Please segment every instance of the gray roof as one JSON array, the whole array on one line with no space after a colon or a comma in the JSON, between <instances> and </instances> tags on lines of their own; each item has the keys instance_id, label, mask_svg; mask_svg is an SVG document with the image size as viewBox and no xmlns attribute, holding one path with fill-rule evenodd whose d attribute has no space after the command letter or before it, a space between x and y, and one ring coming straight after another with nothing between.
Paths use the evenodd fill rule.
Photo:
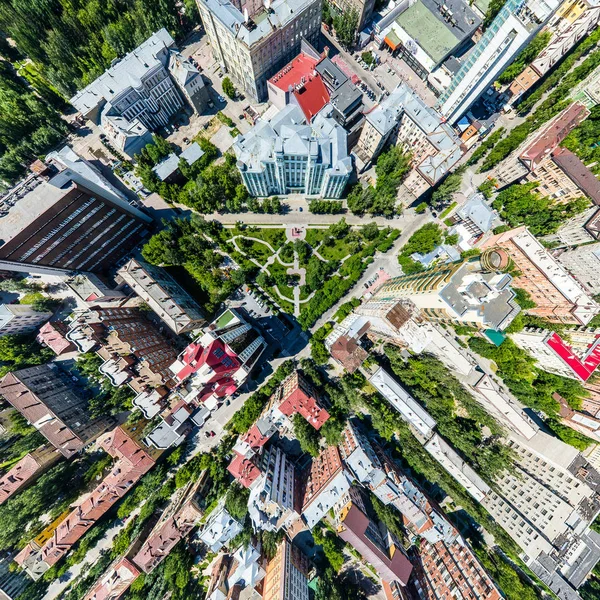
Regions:
<instances>
[{"instance_id":1,"label":"gray roof","mask_svg":"<svg viewBox=\"0 0 600 600\"><path fill-rule=\"evenodd\" d=\"M397 123L403 111L403 102L406 96L406 86L400 84L395 90L378 105L366 115L367 121L382 135L386 135Z\"/></svg>"},{"instance_id":2,"label":"gray roof","mask_svg":"<svg viewBox=\"0 0 600 600\"><path fill-rule=\"evenodd\" d=\"M484 233L488 232L492 228L492 224L496 216L495 212L489 207L485 201L485 197L481 193L471 194L468 200L456 213L461 219L471 221Z\"/></svg>"},{"instance_id":3,"label":"gray roof","mask_svg":"<svg viewBox=\"0 0 600 600\"><path fill-rule=\"evenodd\" d=\"M347 151L346 132L333 120L321 112L314 117L312 125L307 125L303 114L297 105L287 105L269 121L260 121L248 133L237 137L233 147L239 162L250 170L262 171L264 163L274 160L275 153L280 152L290 155L318 156L322 164L339 171L348 172L352 171L352 163Z\"/></svg>"},{"instance_id":4,"label":"gray roof","mask_svg":"<svg viewBox=\"0 0 600 600\"><path fill-rule=\"evenodd\" d=\"M152 169L153 171L161 181L164 181L176 171L177 171L179 163L179 157L174 153L172 153L164 159Z\"/></svg>"},{"instance_id":5,"label":"gray roof","mask_svg":"<svg viewBox=\"0 0 600 600\"><path fill-rule=\"evenodd\" d=\"M165 50L174 46L175 42L166 29L163 28L154 34L139 46L120 60L90 84L75 95L69 102L80 112L85 114L99 105L104 100L109 101L117 96L126 88L139 86L139 80L152 69L158 66L165 66L168 54ZM156 57L162 54L165 62Z\"/></svg>"},{"instance_id":6,"label":"gray roof","mask_svg":"<svg viewBox=\"0 0 600 600\"><path fill-rule=\"evenodd\" d=\"M514 299L516 295L510 286L513 278L507 273L483 273L478 260L466 262L453 274L448 284L440 292L440 297L459 315L464 315L473 311L480 317L488 328L498 330L505 329L521 310Z\"/></svg>"},{"instance_id":7,"label":"gray roof","mask_svg":"<svg viewBox=\"0 0 600 600\"><path fill-rule=\"evenodd\" d=\"M460 260L460 252L451 246L446 244L442 244L433 249L432 251L426 254L414 253L410 257L427 267L429 267L436 259L441 257L445 254L448 258L443 262L455 262Z\"/></svg>"},{"instance_id":8,"label":"gray roof","mask_svg":"<svg viewBox=\"0 0 600 600\"><path fill-rule=\"evenodd\" d=\"M344 113L358 101L362 99L362 94L358 88L350 81L346 81L345 83L338 87L332 95L330 101L340 113Z\"/></svg>"},{"instance_id":9,"label":"gray roof","mask_svg":"<svg viewBox=\"0 0 600 600\"><path fill-rule=\"evenodd\" d=\"M249 23L245 23L244 16L240 10L228 0L200 0L212 14L215 18L239 40L249 47L253 46L269 36L276 30L284 27L294 19L304 10L314 4L316 0L274 0L271 4L269 12L264 8L254 15Z\"/></svg>"},{"instance_id":10,"label":"gray roof","mask_svg":"<svg viewBox=\"0 0 600 600\"><path fill-rule=\"evenodd\" d=\"M315 69L321 76L326 86L332 90L336 90L348 81L347 75L330 59L326 57L319 62L315 67Z\"/></svg>"},{"instance_id":11,"label":"gray roof","mask_svg":"<svg viewBox=\"0 0 600 600\"><path fill-rule=\"evenodd\" d=\"M180 155L180 157L186 160L190 166L192 165L204 155L204 152L201 148L197 142L194 142L186 148Z\"/></svg>"}]
</instances>

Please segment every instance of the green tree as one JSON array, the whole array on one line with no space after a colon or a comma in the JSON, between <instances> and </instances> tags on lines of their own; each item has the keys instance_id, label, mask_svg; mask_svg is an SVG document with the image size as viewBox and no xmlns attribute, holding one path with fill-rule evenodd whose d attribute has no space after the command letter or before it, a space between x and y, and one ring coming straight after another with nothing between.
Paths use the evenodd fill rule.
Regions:
<instances>
[{"instance_id":1,"label":"green tree","mask_svg":"<svg viewBox=\"0 0 600 600\"><path fill-rule=\"evenodd\" d=\"M294 435L300 444L302 451L307 453L314 457L318 456L320 452L320 436L317 430L304 419L299 413L294 415L293 420Z\"/></svg>"},{"instance_id":2,"label":"green tree","mask_svg":"<svg viewBox=\"0 0 600 600\"><path fill-rule=\"evenodd\" d=\"M466 166L462 166L457 169L446 177L436 188L433 192L431 198L431 204L435 207L450 203L452 200L453 194L459 190L464 173L466 169Z\"/></svg>"},{"instance_id":3,"label":"green tree","mask_svg":"<svg viewBox=\"0 0 600 600\"><path fill-rule=\"evenodd\" d=\"M230 99L234 99L236 95L236 91L234 86L230 78L226 76L223 80L222 83L222 88L224 92Z\"/></svg>"},{"instance_id":4,"label":"green tree","mask_svg":"<svg viewBox=\"0 0 600 600\"><path fill-rule=\"evenodd\" d=\"M357 10L353 7L348 10L335 15L333 18L333 24L338 41L345 47L347 48L353 45L356 39L359 16Z\"/></svg>"},{"instance_id":5,"label":"green tree","mask_svg":"<svg viewBox=\"0 0 600 600\"><path fill-rule=\"evenodd\" d=\"M243 487L236 482L234 482L229 488L225 497L225 507L232 517L243 523L248 512L248 502L250 491L249 489Z\"/></svg>"}]
</instances>

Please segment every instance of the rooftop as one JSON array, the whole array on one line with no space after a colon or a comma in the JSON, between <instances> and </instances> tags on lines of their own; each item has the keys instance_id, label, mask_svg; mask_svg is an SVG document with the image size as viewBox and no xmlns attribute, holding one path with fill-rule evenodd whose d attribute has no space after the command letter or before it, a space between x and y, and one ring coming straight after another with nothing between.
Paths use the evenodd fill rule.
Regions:
<instances>
[{"instance_id":1,"label":"rooftop","mask_svg":"<svg viewBox=\"0 0 600 600\"><path fill-rule=\"evenodd\" d=\"M519 155L520 160L532 171L538 166L540 162L551 154L574 128L582 122L590 113L586 107L578 103L573 103L567 108L549 122L535 138L522 149Z\"/></svg>"},{"instance_id":2,"label":"rooftop","mask_svg":"<svg viewBox=\"0 0 600 600\"><path fill-rule=\"evenodd\" d=\"M572 349L557 333L552 332L545 338L545 344L555 352L570 368L577 377L584 382L590 379L600 364L600 337L597 337L595 341L581 359Z\"/></svg>"},{"instance_id":3,"label":"rooftop","mask_svg":"<svg viewBox=\"0 0 600 600\"><path fill-rule=\"evenodd\" d=\"M296 87L293 93L295 99L305 115L306 120L310 123L312 119L329 101L329 93L320 76L310 76L306 82Z\"/></svg>"},{"instance_id":4,"label":"rooftop","mask_svg":"<svg viewBox=\"0 0 600 600\"><path fill-rule=\"evenodd\" d=\"M563 148L559 148L552 153L552 159L561 169L582 191L595 205L600 205L600 182L591 170L587 168L581 160L575 154L568 150Z\"/></svg>"},{"instance_id":5,"label":"rooftop","mask_svg":"<svg viewBox=\"0 0 600 600\"><path fill-rule=\"evenodd\" d=\"M303 52L302 52L280 71L275 75L269 79L270 83L285 92L288 92L290 86L294 87L299 84L303 83L303 79L307 80L312 75L319 60Z\"/></svg>"},{"instance_id":6,"label":"rooftop","mask_svg":"<svg viewBox=\"0 0 600 600\"><path fill-rule=\"evenodd\" d=\"M466 203L457 210L456 215L464 220L468 220L477 226L483 234L492 229L492 224L496 216L495 211L491 209L485 201L485 197L481 193L477 193L471 195Z\"/></svg>"},{"instance_id":7,"label":"rooftop","mask_svg":"<svg viewBox=\"0 0 600 600\"><path fill-rule=\"evenodd\" d=\"M68 329L67 325L61 321L55 321L53 322L48 322L41 327L36 338L38 342L52 349L55 354L59 355L67 351L75 350L76 346L66 339Z\"/></svg>"}]
</instances>

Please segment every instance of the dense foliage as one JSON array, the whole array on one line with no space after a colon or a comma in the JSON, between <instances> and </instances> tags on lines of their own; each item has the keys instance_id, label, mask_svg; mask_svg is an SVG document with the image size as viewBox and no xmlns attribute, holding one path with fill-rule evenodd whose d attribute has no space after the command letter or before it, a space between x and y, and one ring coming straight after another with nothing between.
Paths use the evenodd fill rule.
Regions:
<instances>
[{"instance_id":1,"label":"dense foliage","mask_svg":"<svg viewBox=\"0 0 600 600\"><path fill-rule=\"evenodd\" d=\"M343 202L334 200L315 200L310 201L309 207L309 211L314 214L338 214L343 212Z\"/></svg>"},{"instance_id":2,"label":"dense foliage","mask_svg":"<svg viewBox=\"0 0 600 600\"><path fill-rule=\"evenodd\" d=\"M11 371L46 363L56 356L49 348L43 347L36 341L35 335L25 334L16 334L14 335L7 335L0 337L0 377Z\"/></svg>"},{"instance_id":3,"label":"dense foliage","mask_svg":"<svg viewBox=\"0 0 600 600\"><path fill-rule=\"evenodd\" d=\"M454 193L460 189L461 182L467 166L461 166L451 173L439 183L432 193L430 202L435 208L449 204L452 200Z\"/></svg>"},{"instance_id":4,"label":"dense foliage","mask_svg":"<svg viewBox=\"0 0 600 600\"><path fill-rule=\"evenodd\" d=\"M509 389L524 405L543 412L548 418L547 425L564 441L581 450L585 449L589 445L590 440L572 429L561 426L558 420L560 405L551 395L557 391L573 409L577 410L581 408L582 399L586 397L588 393L579 382L546 372L535 367L535 361L530 355L515 344L511 339L507 339L498 347L487 342L481 338L470 338L469 343L470 348L475 352L486 358L493 360L498 368L498 373Z\"/></svg>"},{"instance_id":5,"label":"dense foliage","mask_svg":"<svg viewBox=\"0 0 600 600\"><path fill-rule=\"evenodd\" d=\"M590 115L566 137L561 146L571 151L579 157L597 176L600 172L600 147L597 142L600 138L600 106L595 106L591 108Z\"/></svg>"},{"instance_id":6,"label":"dense foliage","mask_svg":"<svg viewBox=\"0 0 600 600\"><path fill-rule=\"evenodd\" d=\"M554 233L565 221L587 209L590 201L583 197L564 203L558 203L550 197L544 197L534 191L539 186L536 181L523 184L515 184L498 193L492 204L506 222L513 227L524 225L528 226L533 235L546 235Z\"/></svg>"},{"instance_id":7,"label":"dense foliage","mask_svg":"<svg viewBox=\"0 0 600 600\"><path fill-rule=\"evenodd\" d=\"M424 270L424 266L410 257L415 253L426 254L430 252L440 244L442 243L442 232L438 224L432 223L428 223L412 234L406 244L402 247L402 251L398 257L399 262L403 270L404 274L411 274Z\"/></svg>"},{"instance_id":8,"label":"dense foliage","mask_svg":"<svg viewBox=\"0 0 600 600\"><path fill-rule=\"evenodd\" d=\"M505 131L505 127L500 127L489 134L474 151L466 163L469 166L475 164L489 152L502 137Z\"/></svg>"},{"instance_id":9,"label":"dense foliage","mask_svg":"<svg viewBox=\"0 0 600 600\"><path fill-rule=\"evenodd\" d=\"M397 211L396 207L397 201L398 188L410 171L411 156L403 151L399 146L394 146L379 155L375 168L377 177L376 186L368 185L364 187L359 183L354 186L347 199L348 208L353 214L362 215L366 213L373 215L393 216Z\"/></svg>"},{"instance_id":10,"label":"dense foliage","mask_svg":"<svg viewBox=\"0 0 600 600\"><path fill-rule=\"evenodd\" d=\"M552 31L542 31L524 48L516 58L497 78L497 82L502 85L510 83L514 79L522 72L525 67L529 65L548 44L552 36Z\"/></svg>"}]
</instances>

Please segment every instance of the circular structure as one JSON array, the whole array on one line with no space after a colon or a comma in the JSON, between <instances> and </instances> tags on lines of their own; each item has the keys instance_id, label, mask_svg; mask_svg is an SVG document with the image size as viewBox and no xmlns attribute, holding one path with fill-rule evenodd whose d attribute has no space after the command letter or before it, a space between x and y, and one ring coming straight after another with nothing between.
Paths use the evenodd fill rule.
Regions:
<instances>
[{"instance_id":1,"label":"circular structure","mask_svg":"<svg viewBox=\"0 0 600 600\"><path fill-rule=\"evenodd\" d=\"M497 247L495 248L491 248L483 252L480 258L481 265L485 271L491 272L506 271L509 266L511 261L510 257L506 251Z\"/></svg>"}]
</instances>

